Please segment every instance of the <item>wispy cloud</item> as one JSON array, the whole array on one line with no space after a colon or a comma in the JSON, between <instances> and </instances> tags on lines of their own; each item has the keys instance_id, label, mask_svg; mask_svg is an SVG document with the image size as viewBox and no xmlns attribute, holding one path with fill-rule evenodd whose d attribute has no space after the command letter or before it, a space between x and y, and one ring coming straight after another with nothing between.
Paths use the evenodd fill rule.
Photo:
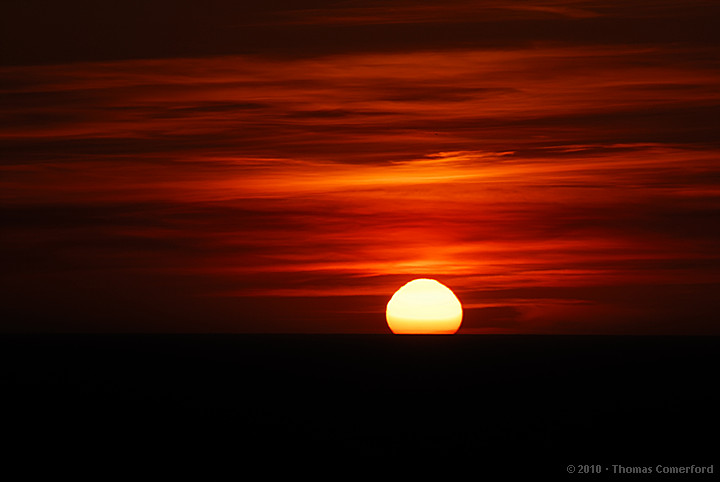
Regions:
<instances>
[{"instance_id":1,"label":"wispy cloud","mask_svg":"<svg viewBox=\"0 0 720 482\"><path fill-rule=\"evenodd\" d=\"M543 18L547 14L573 18L587 18L599 16L597 12L593 11L594 2L580 1L568 1L522 2L511 3L500 1L483 1L453 0L448 2L434 3L411 1L397 1L390 4L386 2L368 2L343 4L322 8L291 9L275 13L267 22L273 24L279 23L287 25L348 24L366 24L373 25L386 24L468 22L480 20L485 21L493 21Z\"/></svg>"}]
</instances>

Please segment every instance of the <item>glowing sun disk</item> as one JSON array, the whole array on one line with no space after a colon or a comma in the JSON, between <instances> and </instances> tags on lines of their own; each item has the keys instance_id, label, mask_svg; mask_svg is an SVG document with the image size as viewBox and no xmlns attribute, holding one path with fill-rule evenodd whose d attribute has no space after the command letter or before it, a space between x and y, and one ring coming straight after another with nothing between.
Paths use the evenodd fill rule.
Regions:
<instances>
[{"instance_id":1,"label":"glowing sun disk","mask_svg":"<svg viewBox=\"0 0 720 482\"><path fill-rule=\"evenodd\" d=\"M400 288L392 297L388 303L386 313L387 324L394 334L453 334L458 330L461 324L463 315L461 303L450 289L435 280L422 278L411 281Z\"/></svg>"}]
</instances>

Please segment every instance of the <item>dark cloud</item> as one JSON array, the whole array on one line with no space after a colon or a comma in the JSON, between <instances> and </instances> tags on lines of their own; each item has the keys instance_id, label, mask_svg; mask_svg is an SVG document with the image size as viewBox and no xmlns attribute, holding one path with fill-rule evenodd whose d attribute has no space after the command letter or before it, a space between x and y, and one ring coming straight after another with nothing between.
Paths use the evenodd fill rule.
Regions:
<instances>
[{"instance_id":1,"label":"dark cloud","mask_svg":"<svg viewBox=\"0 0 720 482\"><path fill-rule=\"evenodd\" d=\"M353 52L372 52L479 47L517 47L539 42L577 43L610 45L623 44L692 43L717 45L719 39L715 20L719 13L717 4L702 1L676 3L636 1L588 2L474 2L460 1L433 3L412 1L387 3L363 2L349 6L331 1L251 2L220 1L212 2L128 2L72 0L60 3L38 0L5 2L1 25L2 63L14 65L145 58L191 57L243 54L301 57Z\"/></svg>"}]
</instances>

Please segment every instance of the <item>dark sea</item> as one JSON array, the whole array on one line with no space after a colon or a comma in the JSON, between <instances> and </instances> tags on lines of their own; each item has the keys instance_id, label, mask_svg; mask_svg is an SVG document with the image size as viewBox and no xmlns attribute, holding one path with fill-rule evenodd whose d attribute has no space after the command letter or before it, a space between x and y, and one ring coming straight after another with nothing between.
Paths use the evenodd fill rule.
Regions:
<instances>
[{"instance_id":1,"label":"dark sea","mask_svg":"<svg viewBox=\"0 0 720 482\"><path fill-rule=\"evenodd\" d=\"M19 463L30 473L38 466L57 468L57 473L86 469L96 463L108 470L140 475L170 469L202 474L222 467L229 479L249 478L256 467L268 478L273 474L311 475L330 472L341 478L354 474L438 473L447 479L500 480L660 480L711 480L720 474L720 337L664 336L545 336L491 335L416 336L370 335L4 335L0 337L4 460ZM670 466L714 466L714 475L693 474L682 477L659 472ZM651 467L654 475L625 471Z\"/></svg>"}]
</instances>

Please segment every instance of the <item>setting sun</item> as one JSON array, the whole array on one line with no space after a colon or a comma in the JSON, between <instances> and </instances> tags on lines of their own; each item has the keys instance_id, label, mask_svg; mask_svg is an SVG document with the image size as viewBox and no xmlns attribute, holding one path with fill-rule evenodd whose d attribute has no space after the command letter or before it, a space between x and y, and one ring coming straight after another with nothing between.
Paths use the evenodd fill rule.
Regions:
<instances>
[{"instance_id":1,"label":"setting sun","mask_svg":"<svg viewBox=\"0 0 720 482\"><path fill-rule=\"evenodd\" d=\"M401 287L392 297L388 303L386 313L387 323L392 332L396 334L455 334L461 325L463 315L461 303L451 290L436 280L428 279L415 279Z\"/></svg>"}]
</instances>

